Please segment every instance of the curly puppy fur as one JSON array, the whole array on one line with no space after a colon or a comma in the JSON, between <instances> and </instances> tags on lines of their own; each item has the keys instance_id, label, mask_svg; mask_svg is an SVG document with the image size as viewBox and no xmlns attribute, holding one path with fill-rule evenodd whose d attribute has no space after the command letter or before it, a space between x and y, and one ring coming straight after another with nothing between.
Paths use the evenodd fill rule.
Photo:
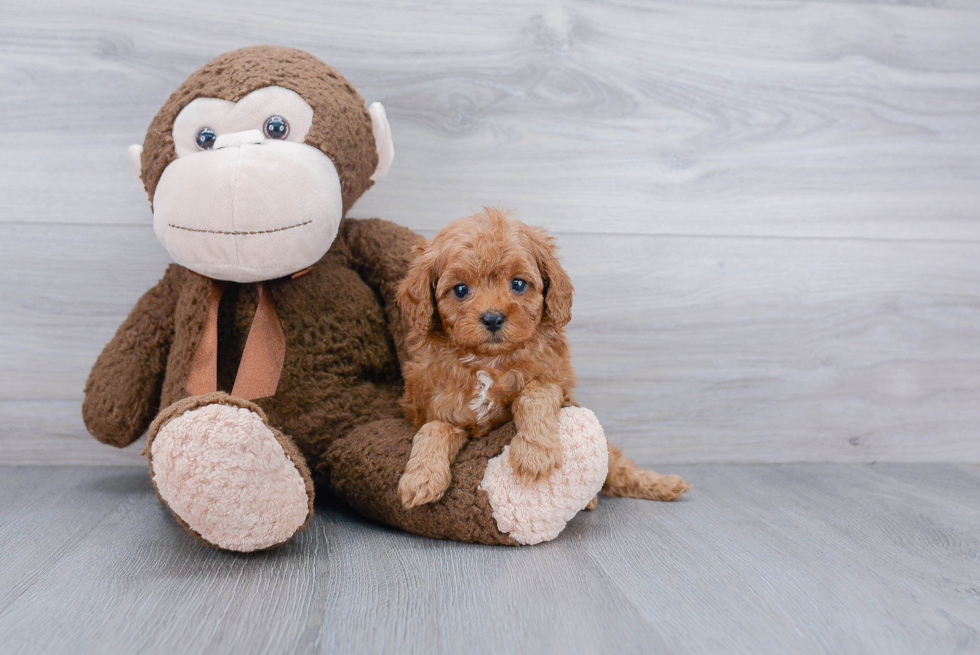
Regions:
<instances>
[{"instance_id":1,"label":"curly puppy fur","mask_svg":"<svg viewBox=\"0 0 980 655\"><path fill-rule=\"evenodd\" d=\"M404 367L405 393L402 402L406 416L418 428L409 462L399 484L399 496L407 509L440 499L451 482L450 466L467 438L480 436L513 419L517 432L509 448L510 464L524 482L547 478L561 465L558 429L560 408L576 404L571 393L576 382L564 329L571 317L573 286L556 256L557 247L543 229L526 225L491 207L483 212L451 223L430 241L416 247L416 257L398 291L397 300L409 324L409 358ZM604 488L606 495L673 500L689 488L682 479L639 468L611 445L609 471Z\"/></svg>"}]
</instances>

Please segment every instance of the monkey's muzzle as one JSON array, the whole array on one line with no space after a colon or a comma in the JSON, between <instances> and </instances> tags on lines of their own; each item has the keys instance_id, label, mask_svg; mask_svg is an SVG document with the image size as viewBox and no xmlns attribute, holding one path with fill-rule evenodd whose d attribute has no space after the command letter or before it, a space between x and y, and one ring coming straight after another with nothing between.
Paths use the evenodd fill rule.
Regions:
<instances>
[{"instance_id":1,"label":"monkey's muzzle","mask_svg":"<svg viewBox=\"0 0 980 655\"><path fill-rule=\"evenodd\" d=\"M336 237L343 211L340 181L334 164L317 149L302 143L264 139L260 130L251 130L220 135L213 149L177 158L163 171L153 199L155 233L176 262L210 278L244 283L278 278L311 266L321 258Z\"/></svg>"}]
</instances>

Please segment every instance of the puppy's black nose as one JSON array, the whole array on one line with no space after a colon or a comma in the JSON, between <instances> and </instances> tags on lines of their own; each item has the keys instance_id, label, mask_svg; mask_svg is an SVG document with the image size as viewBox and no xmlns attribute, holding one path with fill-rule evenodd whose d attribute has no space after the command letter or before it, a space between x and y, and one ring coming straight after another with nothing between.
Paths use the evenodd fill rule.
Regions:
<instances>
[{"instance_id":1,"label":"puppy's black nose","mask_svg":"<svg viewBox=\"0 0 980 655\"><path fill-rule=\"evenodd\" d=\"M488 330L492 333L497 332L504 325L506 318L502 313L496 312L484 312L481 317L481 321L486 328Z\"/></svg>"}]
</instances>

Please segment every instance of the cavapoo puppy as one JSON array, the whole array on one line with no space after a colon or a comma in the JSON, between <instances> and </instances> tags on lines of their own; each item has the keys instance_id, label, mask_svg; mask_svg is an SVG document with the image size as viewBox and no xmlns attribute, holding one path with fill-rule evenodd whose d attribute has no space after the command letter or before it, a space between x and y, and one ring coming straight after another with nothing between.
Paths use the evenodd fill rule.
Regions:
<instances>
[{"instance_id":1,"label":"cavapoo puppy","mask_svg":"<svg viewBox=\"0 0 980 655\"><path fill-rule=\"evenodd\" d=\"M417 255L399 289L398 302L409 324L409 359L405 367L404 411L417 427L410 458L398 488L403 506L411 508L440 499L451 483L450 466L467 438L478 438L512 419L518 432L509 446L509 464L525 483L547 478L562 463L558 433L560 408L576 404L571 393L576 381L563 328L571 318L573 286L556 257L556 245L543 229L525 225L490 207L482 213L452 222L431 240L417 246ZM673 500L689 488L681 478L641 469L610 444L608 474L603 490L606 495Z\"/></svg>"}]
</instances>

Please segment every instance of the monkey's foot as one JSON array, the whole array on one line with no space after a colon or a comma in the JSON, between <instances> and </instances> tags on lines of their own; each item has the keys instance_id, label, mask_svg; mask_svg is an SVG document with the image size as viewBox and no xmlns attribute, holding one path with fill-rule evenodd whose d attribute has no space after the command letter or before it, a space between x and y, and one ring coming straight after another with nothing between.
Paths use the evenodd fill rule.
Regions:
<instances>
[{"instance_id":1,"label":"monkey's foot","mask_svg":"<svg viewBox=\"0 0 980 655\"><path fill-rule=\"evenodd\" d=\"M153 482L161 498L182 525L211 545L233 551L250 552L282 544L305 526L313 512L313 485L305 460L292 440L269 426L261 409L252 403L219 392L182 400L161 412L150 429L147 451Z\"/></svg>"},{"instance_id":2,"label":"monkey's foot","mask_svg":"<svg viewBox=\"0 0 980 655\"><path fill-rule=\"evenodd\" d=\"M562 465L547 478L526 484L521 481L508 461L509 446L488 462L480 489L486 492L499 530L521 544L534 544L554 539L577 512L586 508L602 488L608 470L608 456L606 440L602 428L592 411L584 408L570 407L561 410L559 429Z\"/></svg>"}]
</instances>

